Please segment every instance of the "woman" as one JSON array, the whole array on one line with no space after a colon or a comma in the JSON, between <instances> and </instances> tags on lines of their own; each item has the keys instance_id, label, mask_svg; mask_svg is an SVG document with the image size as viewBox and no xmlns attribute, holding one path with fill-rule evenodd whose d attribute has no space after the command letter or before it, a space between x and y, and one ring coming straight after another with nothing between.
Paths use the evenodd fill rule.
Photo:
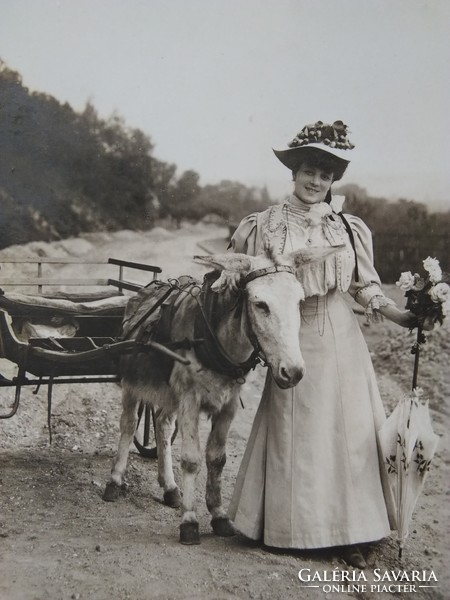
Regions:
<instances>
[{"instance_id":1,"label":"woman","mask_svg":"<svg viewBox=\"0 0 450 600\"><path fill-rule=\"evenodd\" d=\"M340 214L339 198L331 197L330 185L344 174L354 147L347 138L347 126L338 120L331 126L320 122L304 127L285 150L274 151L279 160L293 172L294 194L284 203L243 219L232 238L233 251L257 255L268 244L279 253L288 253L303 246L340 246L337 252L318 265L304 267L297 275L305 288L306 297L301 309L301 345L306 364L306 375L295 388L284 390L277 387L269 373L238 476L229 512L237 529L248 537L274 547L302 549L341 546L341 556L352 566L365 568L365 560L357 544L380 539L390 534L390 519L381 481L377 450L376 431L386 419L369 353L356 318L344 295L347 291L365 310L368 317L374 320L381 315L404 327L412 326L412 313L398 309L382 292L379 278L374 268L370 230L358 217Z\"/></svg>"}]
</instances>

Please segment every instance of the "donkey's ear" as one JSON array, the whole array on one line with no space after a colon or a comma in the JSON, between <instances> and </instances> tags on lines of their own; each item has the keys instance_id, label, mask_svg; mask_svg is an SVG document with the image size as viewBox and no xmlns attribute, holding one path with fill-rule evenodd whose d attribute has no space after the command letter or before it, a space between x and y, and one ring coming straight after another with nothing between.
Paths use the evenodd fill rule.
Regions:
<instances>
[{"instance_id":1,"label":"donkey's ear","mask_svg":"<svg viewBox=\"0 0 450 600\"><path fill-rule=\"evenodd\" d=\"M342 245L330 247L306 247L289 254L289 257L293 259L295 267L298 268L304 265L312 263L324 261L329 256L344 249L346 247L344 243Z\"/></svg>"},{"instance_id":2,"label":"donkey's ear","mask_svg":"<svg viewBox=\"0 0 450 600\"><path fill-rule=\"evenodd\" d=\"M237 292L239 287L239 283L242 277L248 274L251 270L251 258L245 254L233 253L224 253L224 254L205 256L195 256L194 260L203 264L211 266L222 271L220 276L217 280L210 288L216 292L222 292L226 290Z\"/></svg>"},{"instance_id":3,"label":"donkey's ear","mask_svg":"<svg viewBox=\"0 0 450 600\"><path fill-rule=\"evenodd\" d=\"M230 253L202 256L194 256L194 261L203 264L207 266L211 266L217 269L234 272L245 275L251 270L251 259L248 255L237 253Z\"/></svg>"}]
</instances>

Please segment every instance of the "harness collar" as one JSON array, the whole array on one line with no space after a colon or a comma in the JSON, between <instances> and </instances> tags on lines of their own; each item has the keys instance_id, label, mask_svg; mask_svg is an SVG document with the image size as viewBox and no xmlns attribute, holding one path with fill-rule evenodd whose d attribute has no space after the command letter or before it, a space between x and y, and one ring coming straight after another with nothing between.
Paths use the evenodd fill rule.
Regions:
<instances>
[{"instance_id":1,"label":"harness collar","mask_svg":"<svg viewBox=\"0 0 450 600\"><path fill-rule=\"evenodd\" d=\"M243 278L241 286L244 288L247 284L257 278L270 274L280 272L287 272L295 275L295 271L291 266L285 265L274 265L274 266L257 269L251 272Z\"/></svg>"}]
</instances>

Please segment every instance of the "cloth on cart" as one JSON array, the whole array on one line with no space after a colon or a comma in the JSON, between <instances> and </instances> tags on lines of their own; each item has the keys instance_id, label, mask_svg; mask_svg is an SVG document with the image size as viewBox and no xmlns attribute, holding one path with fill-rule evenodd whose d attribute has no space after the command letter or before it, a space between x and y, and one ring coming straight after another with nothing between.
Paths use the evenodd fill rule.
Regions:
<instances>
[{"instance_id":1,"label":"cloth on cart","mask_svg":"<svg viewBox=\"0 0 450 600\"><path fill-rule=\"evenodd\" d=\"M0 296L0 309L4 310L11 319L13 329L19 340L27 342L31 338L57 337L74 337L80 329L80 319L84 317L111 317L122 318L129 297L122 295L117 295L91 301L75 302L66 298L49 298L42 296L2 292Z\"/></svg>"}]
</instances>

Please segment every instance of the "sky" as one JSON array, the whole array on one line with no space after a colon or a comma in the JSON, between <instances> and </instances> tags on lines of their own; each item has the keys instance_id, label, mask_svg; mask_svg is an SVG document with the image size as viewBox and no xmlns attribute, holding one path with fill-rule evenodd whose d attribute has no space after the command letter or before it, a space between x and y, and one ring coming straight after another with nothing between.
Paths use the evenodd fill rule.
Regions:
<instances>
[{"instance_id":1,"label":"sky","mask_svg":"<svg viewBox=\"0 0 450 600\"><path fill-rule=\"evenodd\" d=\"M178 174L191 168L199 174L201 185L227 179L250 185L267 186L272 194L281 196L291 191L290 173L274 156L271 148L283 148L307 122L342 120L349 126L354 148L352 162L341 183L357 183L373 196L410 199L430 203L437 201L450 208L450 78L450 0L0 0L0 57L10 69L18 71L29 90L45 92L81 111L89 100L104 119L117 112L131 128L139 128L151 138L156 158L178 165Z\"/></svg>"}]
</instances>

